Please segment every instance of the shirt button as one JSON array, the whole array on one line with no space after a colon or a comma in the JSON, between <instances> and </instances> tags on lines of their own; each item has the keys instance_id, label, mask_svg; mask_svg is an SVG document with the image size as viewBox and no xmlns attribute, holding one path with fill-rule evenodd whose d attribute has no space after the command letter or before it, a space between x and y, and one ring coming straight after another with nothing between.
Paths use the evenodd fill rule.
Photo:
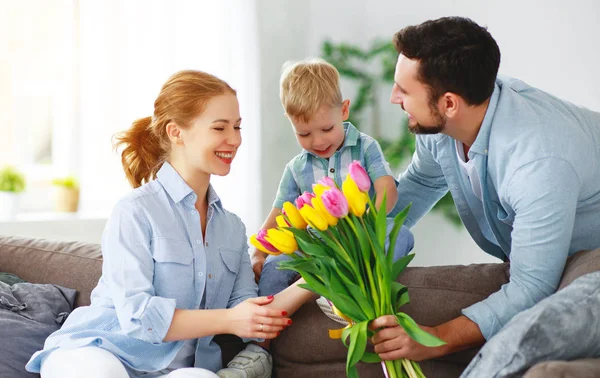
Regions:
<instances>
[{"instance_id":1,"label":"shirt button","mask_svg":"<svg viewBox=\"0 0 600 378\"><path fill-rule=\"evenodd\" d=\"M146 329L149 331L147 332L152 332L153 329L151 328Z\"/></svg>"},{"instance_id":2,"label":"shirt button","mask_svg":"<svg viewBox=\"0 0 600 378\"><path fill-rule=\"evenodd\" d=\"M200 240L196 240L196 242L197 244L201 244L203 242Z\"/></svg>"},{"instance_id":3,"label":"shirt button","mask_svg":"<svg viewBox=\"0 0 600 378\"><path fill-rule=\"evenodd\" d=\"M208 247L209 245L208 241L207 243L206 241L205 246Z\"/></svg>"},{"instance_id":4,"label":"shirt button","mask_svg":"<svg viewBox=\"0 0 600 378\"><path fill-rule=\"evenodd\" d=\"M196 211L195 210L191 210L190 212L191 214L195 214Z\"/></svg>"},{"instance_id":5,"label":"shirt button","mask_svg":"<svg viewBox=\"0 0 600 378\"><path fill-rule=\"evenodd\" d=\"M198 276L202 277L203 276L203 272L199 272L198 275Z\"/></svg>"},{"instance_id":6,"label":"shirt button","mask_svg":"<svg viewBox=\"0 0 600 378\"><path fill-rule=\"evenodd\" d=\"M488 152L488 150L486 149L484 149L484 153L487 154Z\"/></svg>"},{"instance_id":7,"label":"shirt button","mask_svg":"<svg viewBox=\"0 0 600 378\"><path fill-rule=\"evenodd\" d=\"M208 277L210 280L212 278L212 274L209 274Z\"/></svg>"},{"instance_id":8,"label":"shirt button","mask_svg":"<svg viewBox=\"0 0 600 378\"><path fill-rule=\"evenodd\" d=\"M332 173L336 172L335 171L335 169L334 168L330 168L329 172L330 171Z\"/></svg>"}]
</instances>

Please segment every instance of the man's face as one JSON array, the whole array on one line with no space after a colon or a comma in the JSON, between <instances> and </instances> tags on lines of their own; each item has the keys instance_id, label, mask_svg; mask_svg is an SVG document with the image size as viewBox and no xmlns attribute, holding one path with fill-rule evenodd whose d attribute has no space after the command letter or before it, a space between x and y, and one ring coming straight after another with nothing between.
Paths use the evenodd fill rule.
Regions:
<instances>
[{"instance_id":1,"label":"man's face","mask_svg":"<svg viewBox=\"0 0 600 378\"><path fill-rule=\"evenodd\" d=\"M438 109L436 99L431 98L430 90L425 84L418 80L419 61L407 58L400 53L397 64L394 77L395 81L390 98L391 103L400 105L407 115L409 120L408 127L409 131L418 134L436 134L442 132L446 126L446 118L442 115Z\"/></svg>"}]
</instances>

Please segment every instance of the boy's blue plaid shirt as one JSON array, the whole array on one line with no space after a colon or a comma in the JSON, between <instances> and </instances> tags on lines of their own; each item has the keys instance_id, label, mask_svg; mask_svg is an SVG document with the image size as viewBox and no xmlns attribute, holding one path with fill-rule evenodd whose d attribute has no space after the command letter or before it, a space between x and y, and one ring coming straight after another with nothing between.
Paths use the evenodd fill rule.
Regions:
<instances>
[{"instance_id":1,"label":"boy's blue plaid shirt","mask_svg":"<svg viewBox=\"0 0 600 378\"><path fill-rule=\"evenodd\" d=\"M293 203L295 199L305 191L312 192L312 185L325 176L331 177L340 187L348 172L348 165L354 160L358 160L368 173L373 184L379 178L386 175L393 176L388 163L385 159L379 143L373 138L368 135L358 131L350 122L344 122L345 138L342 147L328 159L321 158L305 150L292 159L286 166L281 180L273 207L281 209L284 202L289 201ZM369 194L372 199L376 193L372 185Z\"/></svg>"}]
</instances>

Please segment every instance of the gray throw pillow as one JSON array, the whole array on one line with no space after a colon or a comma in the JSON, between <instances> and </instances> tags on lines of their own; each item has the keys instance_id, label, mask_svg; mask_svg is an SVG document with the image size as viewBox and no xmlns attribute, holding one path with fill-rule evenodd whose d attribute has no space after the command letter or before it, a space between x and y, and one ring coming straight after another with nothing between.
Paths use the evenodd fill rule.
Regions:
<instances>
[{"instance_id":1,"label":"gray throw pillow","mask_svg":"<svg viewBox=\"0 0 600 378\"><path fill-rule=\"evenodd\" d=\"M53 332L58 330L68 315L72 311L77 291L55 285L45 284L18 283L11 286L0 281L0 341L0 377L23 378L39 377L39 375L30 373L25 370L25 365L33 353L42 349L46 338Z\"/></svg>"},{"instance_id":2,"label":"gray throw pillow","mask_svg":"<svg viewBox=\"0 0 600 378\"><path fill-rule=\"evenodd\" d=\"M520 377L530 367L540 362L556 360L571 360L583 358L600 357L600 271L587 274L573 281L570 285L536 304L535 306L517 315L499 332L486 343L462 374L460 378L481 378Z\"/></svg>"}]
</instances>

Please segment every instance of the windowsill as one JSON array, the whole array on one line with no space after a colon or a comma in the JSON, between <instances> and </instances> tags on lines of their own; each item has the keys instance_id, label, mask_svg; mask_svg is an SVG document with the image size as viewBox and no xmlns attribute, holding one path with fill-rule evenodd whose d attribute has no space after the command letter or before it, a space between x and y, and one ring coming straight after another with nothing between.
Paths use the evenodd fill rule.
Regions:
<instances>
[{"instance_id":1,"label":"windowsill","mask_svg":"<svg viewBox=\"0 0 600 378\"><path fill-rule=\"evenodd\" d=\"M64 221L89 220L107 220L108 216L106 214L98 213L86 213L76 212L72 213L68 212L54 212L51 211L47 212L26 212L17 214L15 218L8 220L0 220L0 222L8 222L12 223L17 222L41 222Z\"/></svg>"}]
</instances>

